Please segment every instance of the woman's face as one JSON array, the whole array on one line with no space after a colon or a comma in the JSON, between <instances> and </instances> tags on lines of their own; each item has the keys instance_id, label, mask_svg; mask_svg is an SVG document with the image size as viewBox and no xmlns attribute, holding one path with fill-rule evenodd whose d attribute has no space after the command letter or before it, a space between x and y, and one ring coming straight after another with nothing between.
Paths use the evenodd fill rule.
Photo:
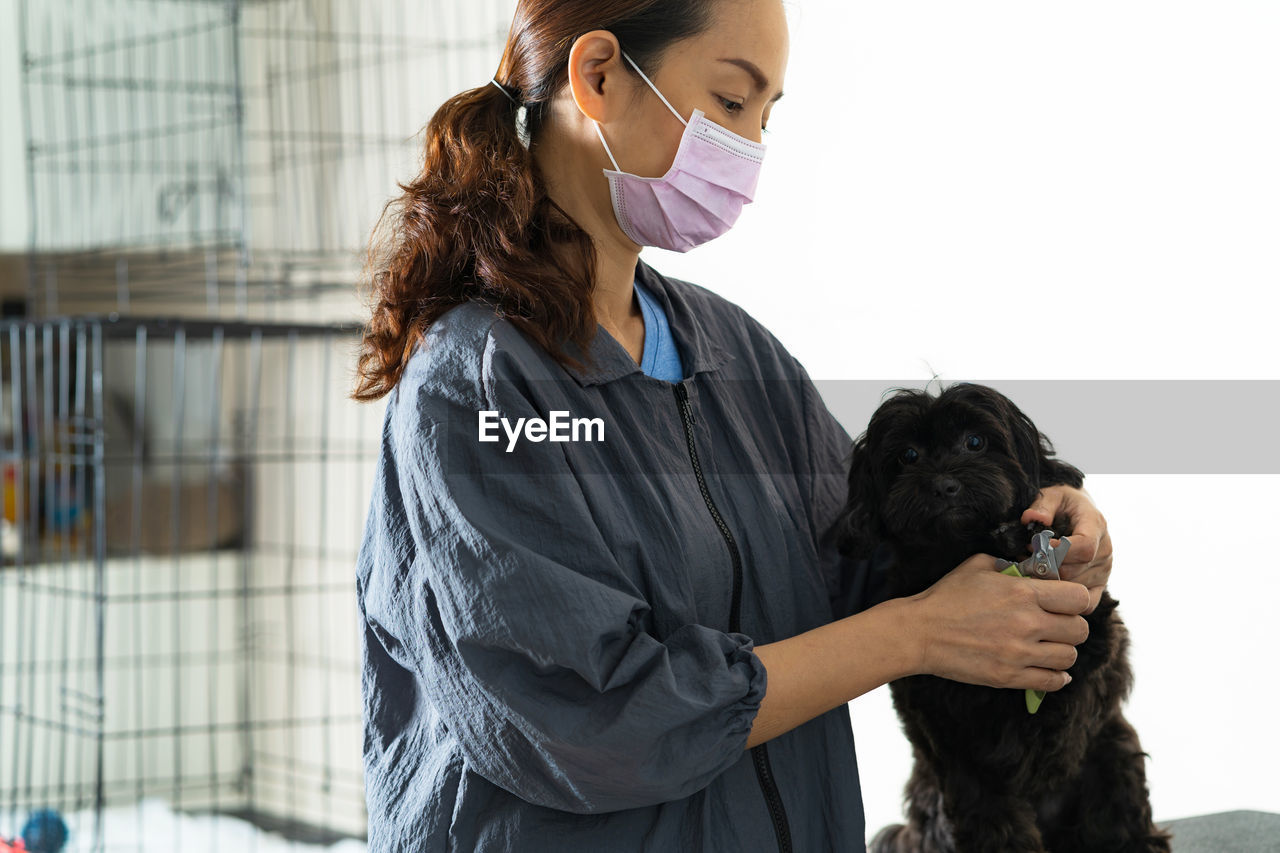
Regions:
<instances>
[{"instance_id":1,"label":"woman's face","mask_svg":"<svg viewBox=\"0 0 1280 853\"><path fill-rule=\"evenodd\" d=\"M760 142L774 104L781 96L789 49L787 21L781 0L720 0L715 5L713 25L699 35L676 42L666 50L655 73L650 75L652 82L687 122L695 108L702 110L710 120L750 140ZM621 115L601 126L621 169L644 177L660 177L670 169L685 127L623 59L633 91L623 98Z\"/></svg>"}]
</instances>

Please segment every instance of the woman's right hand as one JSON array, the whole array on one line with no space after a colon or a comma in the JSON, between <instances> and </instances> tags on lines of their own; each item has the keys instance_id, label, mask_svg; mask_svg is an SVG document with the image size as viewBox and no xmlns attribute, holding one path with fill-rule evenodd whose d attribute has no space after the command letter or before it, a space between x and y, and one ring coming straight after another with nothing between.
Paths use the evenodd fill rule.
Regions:
<instances>
[{"instance_id":1,"label":"woman's right hand","mask_svg":"<svg viewBox=\"0 0 1280 853\"><path fill-rule=\"evenodd\" d=\"M920 673L984 686L1057 691L1071 680L1066 672L1077 660L1076 646L1088 638L1088 624L1081 614L1091 605L1087 587L1071 581L1019 578L999 573L996 558L987 554L974 554L922 593L909 597L918 615L916 637Z\"/></svg>"}]
</instances>

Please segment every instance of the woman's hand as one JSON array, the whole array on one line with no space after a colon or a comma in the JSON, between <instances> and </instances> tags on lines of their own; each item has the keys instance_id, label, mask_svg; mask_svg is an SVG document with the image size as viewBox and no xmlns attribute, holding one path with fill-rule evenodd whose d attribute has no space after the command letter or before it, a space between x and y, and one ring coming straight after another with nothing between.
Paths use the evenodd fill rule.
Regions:
<instances>
[{"instance_id":1,"label":"woman's hand","mask_svg":"<svg viewBox=\"0 0 1280 853\"><path fill-rule=\"evenodd\" d=\"M1060 568L1060 578L1087 586L1089 593L1089 607L1083 613L1090 614L1096 608L1108 581L1112 565L1112 546L1105 520L1085 490L1065 485L1057 485L1043 488L1035 501L1022 515L1020 521L1024 525L1036 520L1052 529L1056 518L1065 516L1070 524L1071 533L1067 537L1070 543L1065 562ZM1055 539L1050 542L1055 546L1059 540Z\"/></svg>"},{"instance_id":2,"label":"woman's hand","mask_svg":"<svg viewBox=\"0 0 1280 853\"><path fill-rule=\"evenodd\" d=\"M906 599L914 610L911 635L918 642L916 671L953 680L993 687L1057 691L1071 679L1064 671L1073 665L1077 656L1076 646L1088 638L1088 623L1080 614L1090 602L1081 584L1058 580L1013 577L999 573L996 558L987 554L974 554L923 592Z\"/></svg>"}]
</instances>

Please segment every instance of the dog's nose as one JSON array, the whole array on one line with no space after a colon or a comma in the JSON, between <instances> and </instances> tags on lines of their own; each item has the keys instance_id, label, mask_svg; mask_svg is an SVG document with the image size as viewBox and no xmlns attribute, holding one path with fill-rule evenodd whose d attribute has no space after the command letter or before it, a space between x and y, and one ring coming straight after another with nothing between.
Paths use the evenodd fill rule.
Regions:
<instances>
[{"instance_id":1,"label":"dog's nose","mask_svg":"<svg viewBox=\"0 0 1280 853\"><path fill-rule=\"evenodd\" d=\"M935 479L935 491L938 497L953 497L961 491L961 484L957 479L948 476Z\"/></svg>"}]
</instances>

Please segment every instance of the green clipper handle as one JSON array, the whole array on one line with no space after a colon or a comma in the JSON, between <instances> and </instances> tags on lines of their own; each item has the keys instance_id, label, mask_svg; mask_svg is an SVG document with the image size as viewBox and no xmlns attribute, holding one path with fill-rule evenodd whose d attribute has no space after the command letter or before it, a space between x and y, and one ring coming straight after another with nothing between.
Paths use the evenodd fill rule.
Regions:
<instances>
[{"instance_id":1,"label":"green clipper handle","mask_svg":"<svg viewBox=\"0 0 1280 853\"><path fill-rule=\"evenodd\" d=\"M1033 689L1025 689L1025 702L1028 713L1035 714L1047 692ZM1018 577L1023 577L1016 562L1001 571L1002 574Z\"/></svg>"}]
</instances>

